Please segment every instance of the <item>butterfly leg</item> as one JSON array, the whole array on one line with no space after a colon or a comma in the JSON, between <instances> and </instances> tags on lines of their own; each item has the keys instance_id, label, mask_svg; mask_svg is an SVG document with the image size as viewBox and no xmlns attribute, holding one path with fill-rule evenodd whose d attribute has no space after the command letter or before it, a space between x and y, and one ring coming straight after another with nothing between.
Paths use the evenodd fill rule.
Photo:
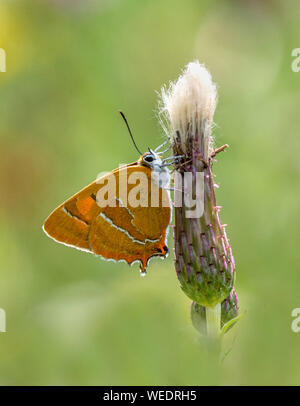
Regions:
<instances>
[{"instance_id":1,"label":"butterfly leg","mask_svg":"<svg viewBox=\"0 0 300 406\"><path fill-rule=\"evenodd\" d=\"M169 138L160 145L154 149L154 152L158 152L159 150L170 142ZM168 150L170 147L167 149ZM162 151L161 153L163 153Z\"/></svg>"},{"instance_id":2,"label":"butterfly leg","mask_svg":"<svg viewBox=\"0 0 300 406\"><path fill-rule=\"evenodd\" d=\"M160 155L162 155L171 149L171 145L170 144L168 148L164 150L159 152Z\"/></svg>"},{"instance_id":3,"label":"butterfly leg","mask_svg":"<svg viewBox=\"0 0 300 406\"><path fill-rule=\"evenodd\" d=\"M175 160L175 161L184 157L186 156L184 155L179 155L175 156L171 156L167 158L163 159L162 163L164 163L170 160Z\"/></svg>"}]
</instances>

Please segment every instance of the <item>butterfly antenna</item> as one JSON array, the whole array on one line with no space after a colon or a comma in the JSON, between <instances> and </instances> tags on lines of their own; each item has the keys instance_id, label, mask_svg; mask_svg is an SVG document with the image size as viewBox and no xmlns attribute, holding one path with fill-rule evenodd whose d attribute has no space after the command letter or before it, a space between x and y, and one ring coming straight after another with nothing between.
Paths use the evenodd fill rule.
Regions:
<instances>
[{"instance_id":1,"label":"butterfly antenna","mask_svg":"<svg viewBox=\"0 0 300 406\"><path fill-rule=\"evenodd\" d=\"M121 111L119 111L126 125L128 130L133 143L136 149L139 153L140 155L144 155L143 154L139 149L136 144L131 131L129 125L125 116L123 112Z\"/></svg>"}]
</instances>

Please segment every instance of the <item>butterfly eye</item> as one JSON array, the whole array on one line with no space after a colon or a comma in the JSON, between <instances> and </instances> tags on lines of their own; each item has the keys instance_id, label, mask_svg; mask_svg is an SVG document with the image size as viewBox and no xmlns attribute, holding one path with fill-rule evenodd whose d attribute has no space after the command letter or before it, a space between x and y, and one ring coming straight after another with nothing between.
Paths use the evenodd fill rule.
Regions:
<instances>
[{"instance_id":1,"label":"butterfly eye","mask_svg":"<svg viewBox=\"0 0 300 406\"><path fill-rule=\"evenodd\" d=\"M150 163L154 161L154 158L153 157L149 155L150 156L147 156L143 159L147 162Z\"/></svg>"}]
</instances>

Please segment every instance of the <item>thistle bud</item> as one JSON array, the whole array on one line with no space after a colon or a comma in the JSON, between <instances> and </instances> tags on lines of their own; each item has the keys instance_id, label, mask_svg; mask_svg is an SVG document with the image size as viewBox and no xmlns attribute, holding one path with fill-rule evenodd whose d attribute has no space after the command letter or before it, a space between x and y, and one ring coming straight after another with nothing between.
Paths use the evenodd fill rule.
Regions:
<instances>
[{"instance_id":1,"label":"thistle bud","mask_svg":"<svg viewBox=\"0 0 300 406\"><path fill-rule=\"evenodd\" d=\"M183 156L175 165L176 174L182 187L175 185L175 195L179 196L182 203L177 208L175 199L175 226L174 230L175 252L175 265L178 278L185 294L199 305L209 308L213 308L226 299L231 291L233 286L235 271L235 266L230 245L226 236L225 227L221 224L215 196L215 188L212 170L213 158L219 150L223 150L226 146L214 151L212 134L213 116L216 107L217 95L216 87L211 78L210 74L203 65L196 61L188 64L183 73L175 83L171 83L169 89L162 88L162 121L165 129L170 137L173 150L175 156ZM187 203L189 193L195 202L202 201L202 212L197 216L190 216L190 207ZM202 187L199 192L198 178L202 178ZM190 189L188 179L192 179Z\"/></svg>"},{"instance_id":2,"label":"thistle bud","mask_svg":"<svg viewBox=\"0 0 300 406\"><path fill-rule=\"evenodd\" d=\"M222 302L221 307L221 329L230 321L237 318L239 312L238 301L237 295L234 288L233 288L227 298ZM202 306L195 302L192 302L191 307L191 319L194 327L203 335L207 335L206 316L206 307ZM227 332L233 325L233 324L225 331Z\"/></svg>"}]
</instances>

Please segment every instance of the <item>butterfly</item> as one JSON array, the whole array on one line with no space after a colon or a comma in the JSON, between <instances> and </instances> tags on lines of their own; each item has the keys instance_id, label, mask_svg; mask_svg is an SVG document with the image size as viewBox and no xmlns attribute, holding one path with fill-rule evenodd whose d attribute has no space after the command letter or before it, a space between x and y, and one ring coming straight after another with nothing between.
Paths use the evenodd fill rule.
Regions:
<instances>
[{"instance_id":1,"label":"butterfly","mask_svg":"<svg viewBox=\"0 0 300 406\"><path fill-rule=\"evenodd\" d=\"M98 179L67 200L55 209L46 220L43 226L44 232L55 241L96 255L106 260L123 261L131 265L137 261L140 265L141 274L145 274L150 259L157 256L164 258L168 255L167 238L167 233L171 218L171 204L168 186L170 181L170 173L168 167L175 157L162 159L158 152L166 144L168 140L156 149L141 153L136 145L124 114L120 112L126 124L135 147L141 155L137 161L120 167Z\"/></svg>"}]
</instances>

